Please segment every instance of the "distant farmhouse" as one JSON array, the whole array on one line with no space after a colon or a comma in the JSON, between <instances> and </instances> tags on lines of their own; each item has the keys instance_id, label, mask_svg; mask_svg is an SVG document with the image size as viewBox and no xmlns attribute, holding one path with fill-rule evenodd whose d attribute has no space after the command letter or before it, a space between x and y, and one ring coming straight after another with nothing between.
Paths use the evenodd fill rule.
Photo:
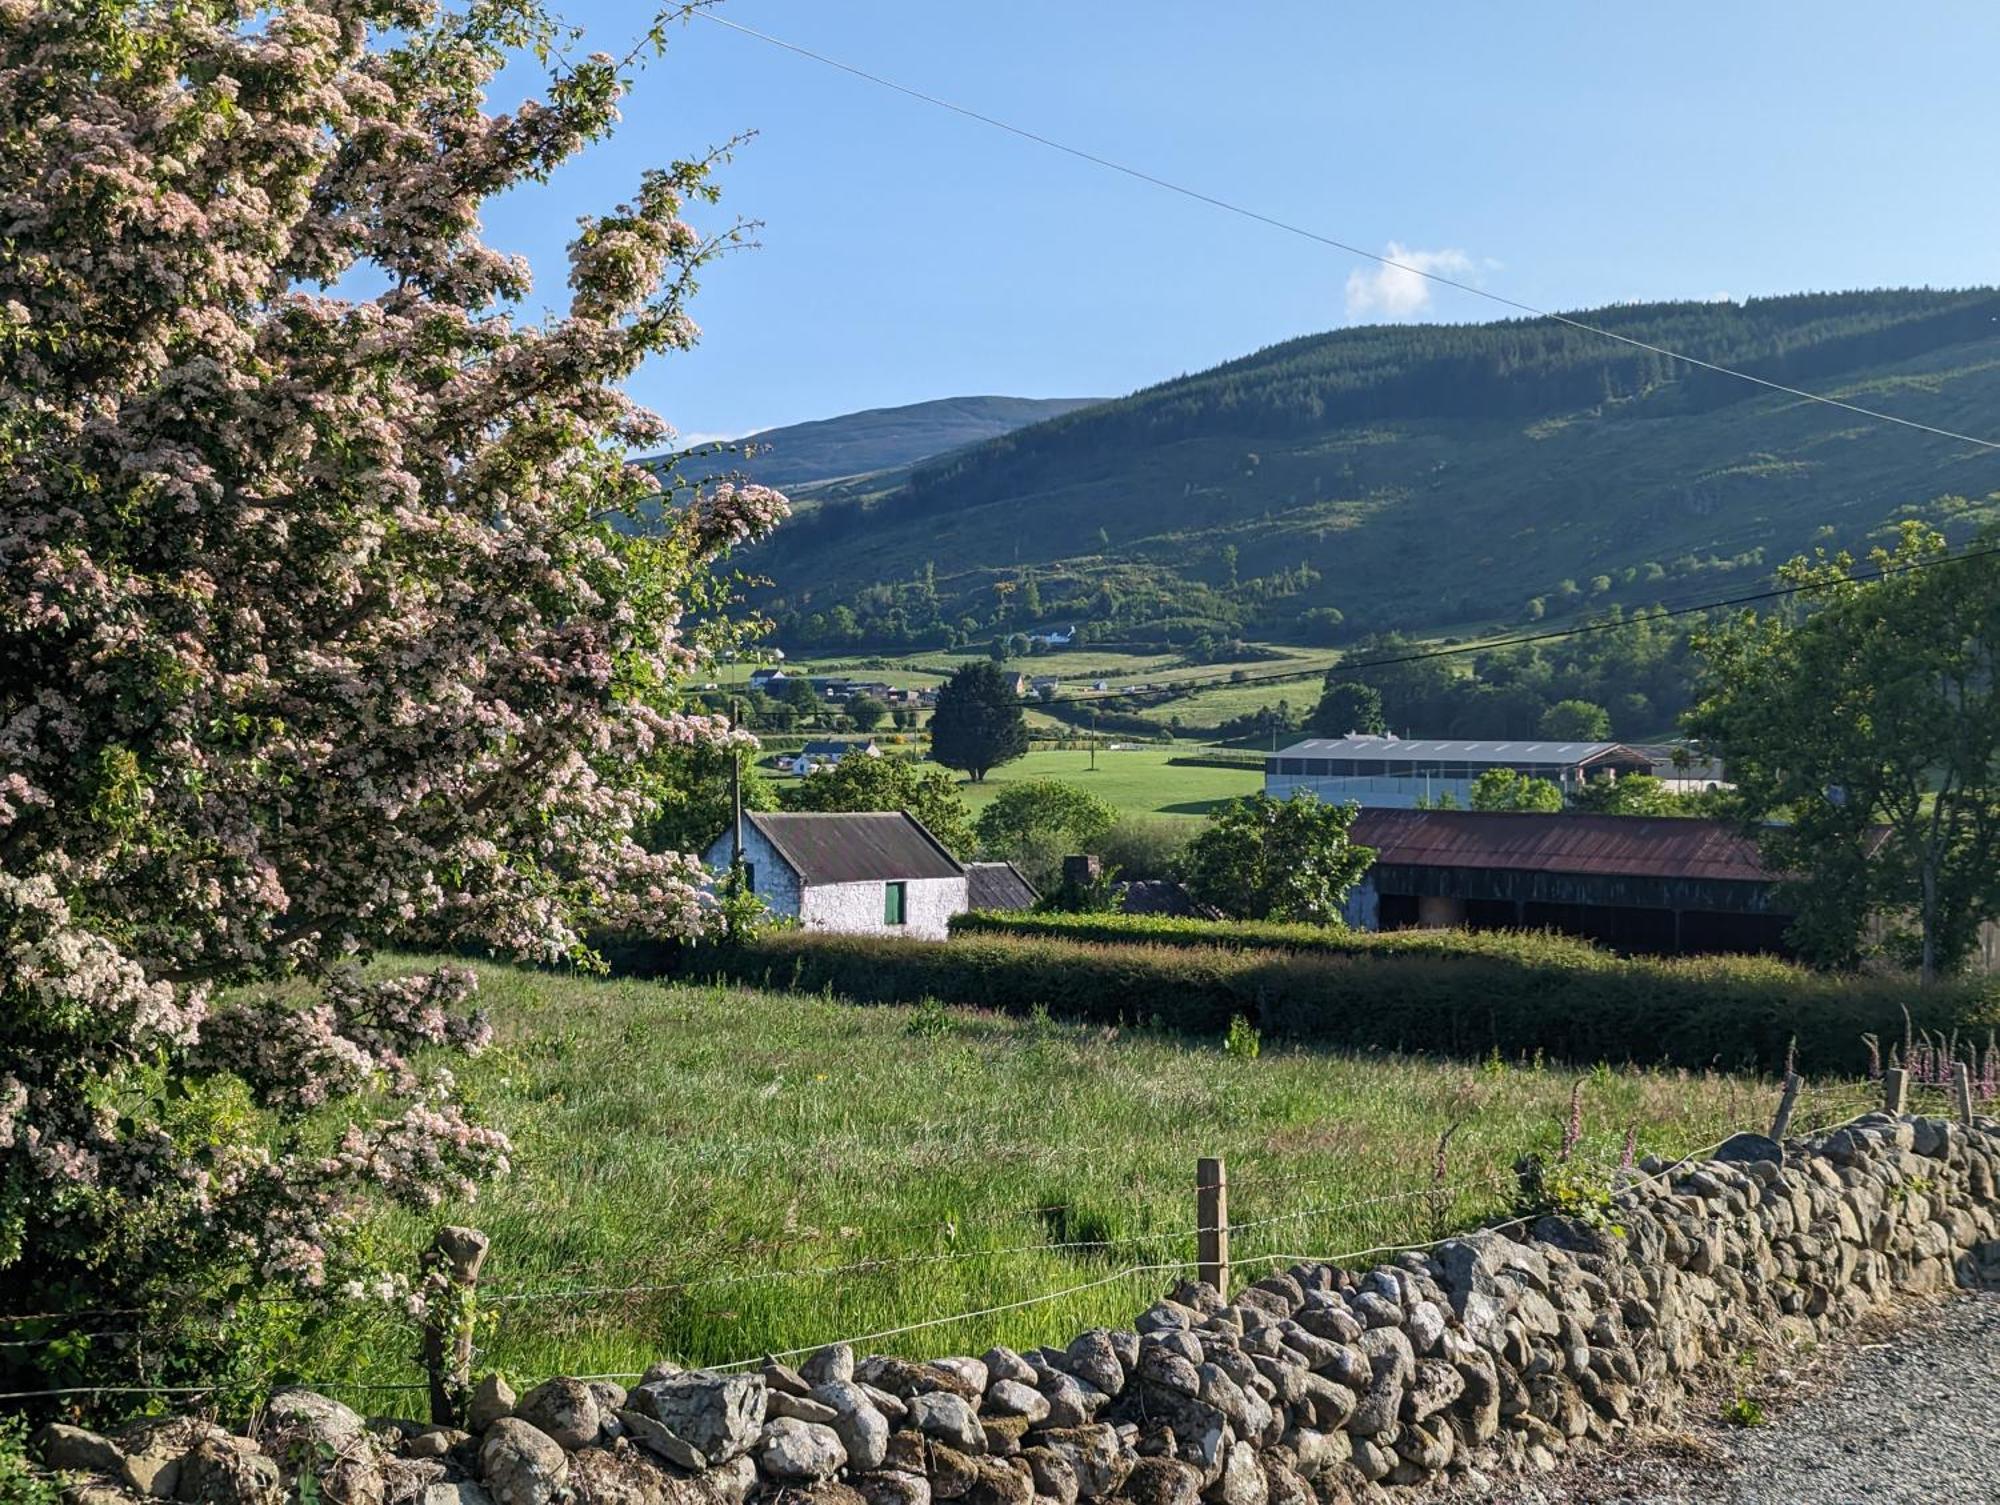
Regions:
<instances>
[{"instance_id":1,"label":"distant farmhouse","mask_svg":"<svg viewBox=\"0 0 2000 1505\"><path fill-rule=\"evenodd\" d=\"M1407 740L1389 736L1350 735L1339 739L1307 739L1265 759L1265 791L1280 800L1303 789L1328 802L1355 802L1365 807L1414 808L1450 793L1461 806L1470 804L1472 783L1490 769L1503 768L1557 784L1567 796L1588 780L1655 772L1655 759L1643 750L1608 742L1581 743Z\"/></svg>"},{"instance_id":2,"label":"distant farmhouse","mask_svg":"<svg viewBox=\"0 0 2000 1505\"><path fill-rule=\"evenodd\" d=\"M828 739L806 741L798 752L785 759L785 765L793 773L802 777L818 769L836 767L843 758L850 756L880 757L880 748L871 740L861 743Z\"/></svg>"},{"instance_id":3,"label":"distant farmhouse","mask_svg":"<svg viewBox=\"0 0 2000 1505\"><path fill-rule=\"evenodd\" d=\"M944 940L950 916L972 909L1022 909L1035 902L1035 892L1009 863L961 865L915 818L903 812L842 813L744 812L743 853L748 888L774 913L798 920L807 929ZM726 830L704 853L704 864L720 876L731 866L734 834Z\"/></svg>"}]
</instances>

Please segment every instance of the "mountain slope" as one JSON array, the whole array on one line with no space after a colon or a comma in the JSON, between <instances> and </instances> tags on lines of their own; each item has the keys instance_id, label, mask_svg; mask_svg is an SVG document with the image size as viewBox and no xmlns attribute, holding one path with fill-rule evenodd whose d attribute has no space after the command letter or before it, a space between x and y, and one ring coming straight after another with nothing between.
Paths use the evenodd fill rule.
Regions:
<instances>
[{"instance_id":1,"label":"mountain slope","mask_svg":"<svg viewBox=\"0 0 2000 1505\"><path fill-rule=\"evenodd\" d=\"M1982 499L2000 487L2000 455L1785 396L1541 318L1472 326L1378 326L1303 338L1219 366L838 490L756 552L751 566L777 583L766 605L798 646L929 644L1079 617L1101 637L1185 639L1205 631L1304 641L1333 631L1329 607L1345 615L1345 630L1430 627L1734 593L1765 577L1775 562L1817 542L1861 543L1904 507L1969 527L1985 510L1936 505L1945 494ZM1646 342L1965 433L2000 435L2000 289L1815 294L1731 304L1622 305L1578 317Z\"/></svg>"},{"instance_id":2,"label":"mountain slope","mask_svg":"<svg viewBox=\"0 0 2000 1505\"><path fill-rule=\"evenodd\" d=\"M759 432L746 439L758 452L748 457L729 457L728 467L758 482L784 489L803 489L819 483L897 469L1085 407L1096 399L1033 399L996 396L971 396L936 400L905 406L868 410Z\"/></svg>"}]
</instances>

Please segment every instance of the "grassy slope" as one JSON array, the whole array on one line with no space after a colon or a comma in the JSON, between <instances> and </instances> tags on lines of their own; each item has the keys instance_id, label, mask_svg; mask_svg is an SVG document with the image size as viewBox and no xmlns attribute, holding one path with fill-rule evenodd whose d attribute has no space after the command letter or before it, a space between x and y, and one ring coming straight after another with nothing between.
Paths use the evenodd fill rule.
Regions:
<instances>
[{"instance_id":1,"label":"grassy slope","mask_svg":"<svg viewBox=\"0 0 2000 1505\"><path fill-rule=\"evenodd\" d=\"M1218 583L1227 575L1219 550L1234 544L1244 578L1310 562L1324 577L1311 592L1284 600L1265 631L1281 638L1284 616L1328 603L1368 626L1428 627L1469 617L1519 621L1525 601L1570 580L1658 562L1671 578L1607 597L1628 604L1730 595L1828 530L1841 544L1866 539L1896 508L1952 493L1980 499L2000 486L2000 457L1774 394L1698 413L1641 401L1524 419L1409 418L1337 425L1297 436L1204 436L1137 444L1094 412L1061 421L1064 452L1038 460L1039 428L1013 436L1007 495L901 519L892 493L865 529L794 559L782 532L755 560L785 590L810 585L819 609L871 582L903 580L935 561L947 618L990 601L990 583L1035 566L1047 601L1100 577ZM2000 401L2000 335L1815 381L1822 392L1980 434ZM1102 448L1075 452L1094 424L1107 432ZM1764 565L1712 566L1760 548Z\"/></svg>"},{"instance_id":2,"label":"grassy slope","mask_svg":"<svg viewBox=\"0 0 2000 1505\"><path fill-rule=\"evenodd\" d=\"M488 1294L706 1282L686 1289L495 1303L479 1360L518 1377L636 1371L656 1357L719 1363L1016 1302L1114 1276L1127 1266L1191 1259L1193 1164L1202 1154L1228 1157L1238 1267L1254 1272L1262 1256L1319 1255L1424 1238L1502 1210L1501 1180L1517 1154L1554 1143L1570 1079L1529 1067L1269 1051L1255 1061L1228 1056L1217 1041L1167 1038L937 1009L859 1008L824 999L630 981L599 982L483 965L483 997L499 1028L496 1048L460 1073L480 1113L515 1137L517 1171L474 1207L440 1209L440 1221L471 1221L493 1235ZM1599 1070L1585 1081L1587 1159L1613 1164L1627 1123L1638 1124L1640 1153L1683 1151L1770 1112L1771 1087L1742 1078ZM1090 1323L1128 1318L1175 1278L1156 1272L1114 1280L1060 1301L877 1342L882 1351L944 1353L1063 1340ZM387 1318L354 1325L299 1361L302 1372L394 1383L414 1378L408 1330ZM1411 1197L1318 1215L1313 1209L1422 1188L1438 1133L1454 1121L1450 1194L1438 1209ZM1853 1084L1814 1085L1805 1096L1800 1127L1845 1116L1863 1095ZM810 1268L983 1251L1011 1251L819 1277ZM396 1248L412 1252L425 1230L406 1223L387 1232Z\"/></svg>"},{"instance_id":3,"label":"grassy slope","mask_svg":"<svg viewBox=\"0 0 2000 1505\"><path fill-rule=\"evenodd\" d=\"M1256 792L1262 785L1261 771L1169 765L1170 748L1136 748L1129 750L1100 750L1092 773L1088 751L1064 750L1035 751L990 773L982 784L962 783L959 790L975 813L1009 785L1032 779L1059 778L1100 797L1122 813L1197 818L1207 815L1219 803Z\"/></svg>"}]
</instances>

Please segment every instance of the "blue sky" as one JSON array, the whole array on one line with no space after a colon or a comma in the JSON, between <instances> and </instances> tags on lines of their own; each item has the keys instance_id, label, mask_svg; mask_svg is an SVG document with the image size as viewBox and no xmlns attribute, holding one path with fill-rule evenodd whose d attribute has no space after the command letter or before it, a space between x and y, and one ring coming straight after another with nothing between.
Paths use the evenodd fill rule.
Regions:
<instances>
[{"instance_id":1,"label":"blue sky","mask_svg":"<svg viewBox=\"0 0 2000 1505\"><path fill-rule=\"evenodd\" d=\"M2000 200L1995 200L1992 60L2000 50L2000 5L1826 0L1638 7L1595 3L1362 5L1332 0L1217 5L1186 0L1015 0L1004 8L933 0L730 0L722 15L1159 175L1383 252L1391 248L1535 306L1573 309L1622 300L2000 280ZM1107 173L696 19L642 75L618 134L540 186L491 206L488 238L529 257L553 297L576 214L617 202L645 167L756 130L724 175L725 199L704 223L735 215L762 221L761 246L710 269L692 312L706 333L699 351L650 364L632 388L687 436L728 435L841 412L959 394L1114 395L1296 335L1354 322L1501 317L1480 299L1380 274L1352 258ZM598 47L621 53L653 8L610 0L574 0L561 8ZM531 79L510 71L495 102L509 106Z\"/></svg>"}]
</instances>

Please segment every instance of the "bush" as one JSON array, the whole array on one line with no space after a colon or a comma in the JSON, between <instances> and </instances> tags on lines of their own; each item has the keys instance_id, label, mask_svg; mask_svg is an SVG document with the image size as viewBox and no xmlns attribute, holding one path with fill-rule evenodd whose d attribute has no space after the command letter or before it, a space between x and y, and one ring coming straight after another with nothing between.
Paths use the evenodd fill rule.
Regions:
<instances>
[{"instance_id":1,"label":"bush","mask_svg":"<svg viewBox=\"0 0 2000 1505\"><path fill-rule=\"evenodd\" d=\"M1186 824L1167 817L1126 816L1119 819L1099 839L1094 849L1107 868L1115 868L1123 879L1134 881L1166 879L1173 876L1180 856L1191 834Z\"/></svg>"},{"instance_id":2,"label":"bush","mask_svg":"<svg viewBox=\"0 0 2000 1505\"><path fill-rule=\"evenodd\" d=\"M1866 1063L1864 1033L1901 1037L1905 1003L1919 1029L1978 1034L2000 1022L2000 987L1961 984L1919 990L1893 979L1831 977L1763 958L1624 959L1562 937L1418 932L1378 936L1335 934L1326 945L1257 946L1259 932L1307 927L1226 926L1246 937L1230 945L1217 925L1200 944L1190 922L1114 916L1033 916L999 925L984 916L955 921L953 941L927 946L900 939L805 932L771 934L736 952L653 953L684 972L871 1002L941 1001L1025 1014L1039 1004L1058 1016L1224 1036L1236 1015L1269 1036L1354 1048L1383 1048L1471 1057L1542 1052L1554 1059L1778 1070L1795 1035L1800 1070L1858 1075ZM1146 942L1078 939L1135 932L1153 931Z\"/></svg>"}]
</instances>

